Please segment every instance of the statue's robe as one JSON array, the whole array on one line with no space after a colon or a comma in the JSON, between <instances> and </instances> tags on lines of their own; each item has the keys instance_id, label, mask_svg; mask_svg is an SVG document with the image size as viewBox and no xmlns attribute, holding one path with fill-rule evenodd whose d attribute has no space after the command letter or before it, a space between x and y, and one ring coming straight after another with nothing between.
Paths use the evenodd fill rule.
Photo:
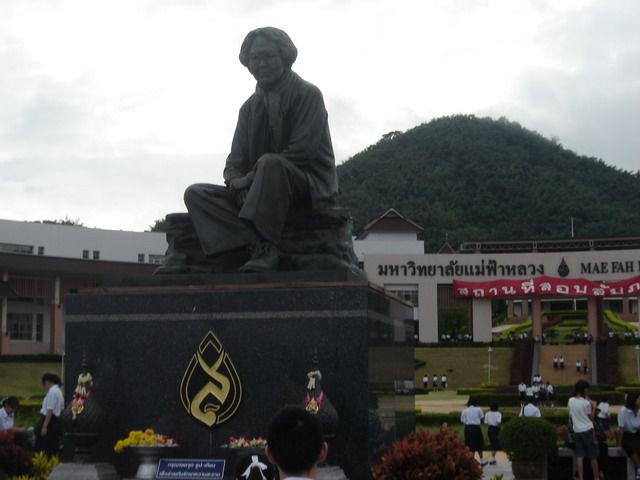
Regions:
<instances>
[{"instance_id":1,"label":"statue's robe","mask_svg":"<svg viewBox=\"0 0 640 480\"><path fill-rule=\"evenodd\" d=\"M225 183L248 174L254 176L244 203L239 209L230 188L208 184L194 184L185 191L185 201L204 253L209 256L239 248L262 239L278 245L288 215L292 207L316 210L335 205L338 190L334 156L328 124L328 117L320 90L289 70L274 87L267 91L257 87L256 91L241 107L230 154L227 159L224 174Z\"/></svg>"}]
</instances>

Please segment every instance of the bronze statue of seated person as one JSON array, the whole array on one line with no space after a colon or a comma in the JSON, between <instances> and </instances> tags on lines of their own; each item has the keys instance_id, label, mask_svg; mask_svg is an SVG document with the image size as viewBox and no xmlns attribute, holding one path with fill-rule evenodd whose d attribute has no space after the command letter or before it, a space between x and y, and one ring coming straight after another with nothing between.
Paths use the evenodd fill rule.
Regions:
<instances>
[{"instance_id":1,"label":"bronze statue of seated person","mask_svg":"<svg viewBox=\"0 0 640 480\"><path fill-rule=\"evenodd\" d=\"M193 184L186 190L184 199L203 254L210 260L251 248L253 254L239 271L254 272L277 270L280 257L279 246L288 216L293 209L303 208L316 211L335 206L338 189L334 156L328 124L328 117L320 89L300 78L291 68L297 56L297 49L287 34L277 28L267 27L251 31L244 40L239 57L242 64L247 67L257 82L256 90L241 107L231 149L224 171L225 187L208 184Z\"/></svg>"}]
</instances>

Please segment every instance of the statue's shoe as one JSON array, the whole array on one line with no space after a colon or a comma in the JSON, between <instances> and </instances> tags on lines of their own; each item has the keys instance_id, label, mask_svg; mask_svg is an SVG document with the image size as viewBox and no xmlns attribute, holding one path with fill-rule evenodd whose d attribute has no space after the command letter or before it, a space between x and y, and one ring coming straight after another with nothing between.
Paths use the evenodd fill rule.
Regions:
<instances>
[{"instance_id":1,"label":"statue's shoe","mask_svg":"<svg viewBox=\"0 0 640 480\"><path fill-rule=\"evenodd\" d=\"M252 256L239 270L241 272L259 272L276 271L278 267L280 256L278 250L275 245L265 242L256 245L255 249Z\"/></svg>"}]
</instances>

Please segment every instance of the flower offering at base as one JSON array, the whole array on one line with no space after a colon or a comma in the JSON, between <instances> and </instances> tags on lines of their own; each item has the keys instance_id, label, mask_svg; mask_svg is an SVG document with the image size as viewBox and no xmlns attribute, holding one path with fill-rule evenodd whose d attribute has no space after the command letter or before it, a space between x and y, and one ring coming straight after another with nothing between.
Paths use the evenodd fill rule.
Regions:
<instances>
[{"instance_id":1,"label":"flower offering at base","mask_svg":"<svg viewBox=\"0 0 640 480\"><path fill-rule=\"evenodd\" d=\"M261 437L256 437L249 439L245 437L235 437L231 436L233 437L229 437L228 446L230 448L262 448L266 447L267 443L265 439Z\"/></svg>"},{"instance_id":2,"label":"flower offering at base","mask_svg":"<svg viewBox=\"0 0 640 480\"><path fill-rule=\"evenodd\" d=\"M148 446L155 447L175 447L179 445L174 438L162 434L156 433L152 428L148 428L145 430L135 430L130 432L127 438L120 440L118 440L114 446L114 451L117 453L122 453L126 447Z\"/></svg>"}]
</instances>

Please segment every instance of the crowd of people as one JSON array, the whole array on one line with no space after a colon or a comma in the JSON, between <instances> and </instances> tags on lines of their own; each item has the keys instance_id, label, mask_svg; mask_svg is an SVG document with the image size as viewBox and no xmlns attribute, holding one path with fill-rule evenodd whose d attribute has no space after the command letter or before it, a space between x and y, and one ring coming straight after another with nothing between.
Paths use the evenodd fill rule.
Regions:
<instances>
[{"instance_id":1,"label":"crowd of people","mask_svg":"<svg viewBox=\"0 0 640 480\"><path fill-rule=\"evenodd\" d=\"M576 478L585 480L585 459L589 462L594 480L600 480L600 466L598 460L601 453L601 447L606 447L605 441L611 429L610 420L610 405L607 397L601 398L600 402L593 401L589 396L589 383L580 379L575 385L573 395L569 400L567 405L569 416L569 429L577 467ZM478 456L479 461L482 466L496 463L496 452L500 449L499 434L502 421L502 415L497 404L492 404L486 415L478 405L476 397L471 396L459 419L464 426L465 444L473 454ZM640 392L633 392L626 395L625 405L619 411L617 421L618 427L614 435L619 454L628 456L636 470L635 479L640 480ZM530 417L542 417L538 405L539 401L534 396L533 384L547 386L547 394L549 382L543 384L541 376L537 375L530 386L522 382L517 389L523 394L519 416ZM481 427L483 423L487 425L487 432L490 444L491 457L488 461L483 457L484 445L484 438Z\"/></svg>"},{"instance_id":2,"label":"crowd of people","mask_svg":"<svg viewBox=\"0 0 640 480\"><path fill-rule=\"evenodd\" d=\"M46 393L43 400L38 423L35 427L29 428L15 426L15 417L20 405L17 397L10 396L3 400L0 410L0 431L8 430L13 432L15 441L19 445L29 450L41 451L49 455L58 455L60 451L62 432L60 417L64 408L63 396L60 388L61 382L59 376L54 373L44 373L41 379L43 387Z\"/></svg>"},{"instance_id":3,"label":"crowd of people","mask_svg":"<svg viewBox=\"0 0 640 480\"><path fill-rule=\"evenodd\" d=\"M536 405L540 404L552 407L555 405L556 397L555 387L548 381L544 382L540 374L535 374L532 378L531 384L526 384L523 380L518 386L518 393L519 393L521 408L528 403Z\"/></svg>"},{"instance_id":4,"label":"crowd of people","mask_svg":"<svg viewBox=\"0 0 640 480\"><path fill-rule=\"evenodd\" d=\"M446 390L448 386L448 378L445 372L441 374L443 375L439 376L435 372L431 378L431 386L432 390L437 391L442 390ZM429 389L429 382L430 378L428 374L429 373L425 373L422 380L424 389Z\"/></svg>"}]
</instances>

